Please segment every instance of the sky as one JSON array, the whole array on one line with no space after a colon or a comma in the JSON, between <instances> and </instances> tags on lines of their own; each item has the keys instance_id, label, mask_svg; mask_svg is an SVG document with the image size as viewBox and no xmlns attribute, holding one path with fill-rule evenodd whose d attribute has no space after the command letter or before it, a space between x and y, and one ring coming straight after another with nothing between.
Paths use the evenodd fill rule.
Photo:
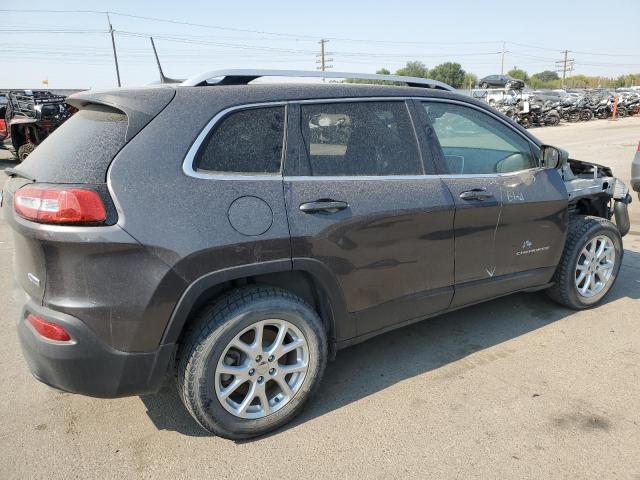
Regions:
<instances>
[{"instance_id":1,"label":"sky","mask_svg":"<svg viewBox=\"0 0 640 480\"><path fill-rule=\"evenodd\" d=\"M563 58L563 50L570 50L568 58L575 60L574 74L613 76L640 72L640 29L632 25L640 16L640 0L619 0L612 9L597 1L497 1L395 0L386 2L325 0L321 2L285 1L115 0L106 1L72 0L10 2L0 0L0 88L43 88L43 80L48 80L48 88L107 88L117 86L111 41L106 14L97 12L110 11L123 86L143 85L158 80L158 75L148 36L154 37L165 75L177 78L186 78L208 70L231 68L253 68L315 70L320 38L329 39L326 48L333 70L372 73L383 67L393 72L412 59L422 61L429 68L446 61L459 62L465 70L480 76L500 73L503 42L505 46L505 72L515 66L531 73L555 69L555 61ZM67 10L63 12L5 11L20 7L30 10Z\"/></svg>"}]
</instances>

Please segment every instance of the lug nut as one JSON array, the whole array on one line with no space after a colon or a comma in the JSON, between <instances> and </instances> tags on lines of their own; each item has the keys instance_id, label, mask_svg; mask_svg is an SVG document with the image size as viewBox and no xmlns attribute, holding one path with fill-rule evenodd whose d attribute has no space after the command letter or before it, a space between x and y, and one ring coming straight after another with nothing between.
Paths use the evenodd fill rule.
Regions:
<instances>
[{"instance_id":1,"label":"lug nut","mask_svg":"<svg viewBox=\"0 0 640 480\"><path fill-rule=\"evenodd\" d=\"M270 376L271 375L274 375L275 371L274 367L273 369L272 367L269 371Z\"/></svg>"},{"instance_id":2,"label":"lug nut","mask_svg":"<svg viewBox=\"0 0 640 480\"><path fill-rule=\"evenodd\" d=\"M264 379L263 378L262 376L259 376L257 380L259 382L257 383L262 383Z\"/></svg>"},{"instance_id":3,"label":"lug nut","mask_svg":"<svg viewBox=\"0 0 640 480\"><path fill-rule=\"evenodd\" d=\"M248 373L249 373L250 376L253 376L255 374L255 370L253 369L254 368L250 369Z\"/></svg>"},{"instance_id":4,"label":"lug nut","mask_svg":"<svg viewBox=\"0 0 640 480\"><path fill-rule=\"evenodd\" d=\"M268 358L268 361L271 362L275 359L274 355L270 355Z\"/></svg>"},{"instance_id":5,"label":"lug nut","mask_svg":"<svg viewBox=\"0 0 640 480\"><path fill-rule=\"evenodd\" d=\"M262 356L260 355L258 355L255 360L257 362L258 362L262 360Z\"/></svg>"}]
</instances>

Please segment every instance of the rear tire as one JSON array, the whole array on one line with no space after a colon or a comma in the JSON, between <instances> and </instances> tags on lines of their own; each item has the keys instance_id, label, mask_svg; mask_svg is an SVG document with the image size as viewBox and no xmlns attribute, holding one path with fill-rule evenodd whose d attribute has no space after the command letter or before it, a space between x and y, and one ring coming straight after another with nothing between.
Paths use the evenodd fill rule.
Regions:
<instances>
[{"instance_id":1,"label":"rear tire","mask_svg":"<svg viewBox=\"0 0 640 480\"><path fill-rule=\"evenodd\" d=\"M591 110L587 109L583 109L580 113L580 119L583 121L588 121L592 119L593 117L593 113Z\"/></svg>"},{"instance_id":2,"label":"rear tire","mask_svg":"<svg viewBox=\"0 0 640 480\"><path fill-rule=\"evenodd\" d=\"M221 437L236 440L246 439L267 433L289 422L298 414L320 384L327 362L327 342L321 319L313 309L301 299L288 291L268 286L251 286L232 291L202 311L186 333L178 354L177 367L177 386L186 408L203 428ZM294 349L286 353L280 353L289 348Z\"/></svg>"},{"instance_id":3,"label":"rear tire","mask_svg":"<svg viewBox=\"0 0 640 480\"><path fill-rule=\"evenodd\" d=\"M18 148L17 155L20 162L24 161L35 149L36 145L32 143L28 143L22 145Z\"/></svg>"},{"instance_id":4,"label":"rear tire","mask_svg":"<svg viewBox=\"0 0 640 480\"><path fill-rule=\"evenodd\" d=\"M615 282L619 271L623 255L622 239L619 232L613 223L600 217L584 216L578 216L570 223L563 253L553 278L554 285L547 290L548 296L561 305L575 310L590 308L601 302ZM595 255L602 248L601 256ZM589 246L593 251L593 257L589 252ZM593 284L589 281L593 277Z\"/></svg>"},{"instance_id":5,"label":"rear tire","mask_svg":"<svg viewBox=\"0 0 640 480\"><path fill-rule=\"evenodd\" d=\"M489 87L488 83L484 82L480 85L480 88L487 89Z\"/></svg>"}]
</instances>

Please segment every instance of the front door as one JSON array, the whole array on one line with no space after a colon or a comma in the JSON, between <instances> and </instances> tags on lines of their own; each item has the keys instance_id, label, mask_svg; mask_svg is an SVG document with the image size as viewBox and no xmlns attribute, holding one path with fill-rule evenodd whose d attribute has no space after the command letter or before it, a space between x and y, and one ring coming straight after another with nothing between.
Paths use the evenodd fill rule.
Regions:
<instances>
[{"instance_id":1,"label":"front door","mask_svg":"<svg viewBox=\"0 0 640 480\"><path fill-rule=\"evenodd\" d=\"M428 101L422 103L435 142L439 144L441 154L439 163L443 180L450 190L456 203L455 232L455 279L456 291L452 306L458 306L529 287L545 284L551 277L565 238L567 194L558 170L539 168L537 157L537 147L525 136L500 118L481 108L459 102Z\"/></svg>"},{"instance_id":2,"label":"front door","mask_svg":"<svg viewBox=\"0 0 640 480\"><path fill-rule=\"evenodd\" d=\"M289 136L285 175L285 196L292 240L293 262L309 258L320 262L339 282L348 311L355 320L353 329L344 328L338 332L339 339L370 332L446 309L453 297L453 206L449 191L437 176L425 176L422 157L418 147L408 104L404 101L391 99L386 101L311 102L300 104L298 117L289 120Z\"/></svg>"}]
</instances>

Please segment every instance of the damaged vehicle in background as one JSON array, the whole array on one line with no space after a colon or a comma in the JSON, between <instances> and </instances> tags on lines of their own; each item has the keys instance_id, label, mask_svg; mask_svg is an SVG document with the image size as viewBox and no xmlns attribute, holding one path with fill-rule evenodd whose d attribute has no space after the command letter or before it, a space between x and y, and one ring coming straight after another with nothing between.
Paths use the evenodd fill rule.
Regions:
<instances>
[{"instance_id":1,"label":"damaged vehicle in background","mask_svg":"<svg viewBox=\"0 0 640 480\"><path fill-rule=\"evenodd\" d=\"M47 91L20 90L7 92L7 103L4 116L4 136L10 138L18 160L22 161L49 135L73 114L77 110L65 104L66 97L53 94Z\"/></svg>"},{"instance_id":2,"label":"damaged vehicle in background","mask_svg":"<svg viewBox=\"0 0 640 480\"><path fill-rule=\"evenodd\" d=\"M185 408L204 429L226 438L243 439L263 434L290 422L317 390L327 363L338 350L390 330L436 315L516 292L545 291L565 308L584 309L599 304L616 281L623 256L622 236L629 232L628 189L607 167L571 159L565 151L545 144L506 116L440 82L421 78L346 73L235 70L206 72L175 86L78 93L67 100L80 110L19 166L6 172L11 176L4 188L3 215L14 234L16 277L27 298L17 325L23 352L34 377L61 390L99 397L135 395L158 391L167 375L173 377ZM345 78L403 83L408 86L328 83L251 84L252 80L271 76Z\"/></svg>"},{"instance_id":3,"label":"damaged vehicle in background","mask_svg":"<svg viewBox=\"0 0 640 480\"><path fill-rule=\"evenodd\" d=\"M640 199L640 142L639 142L636 153L634 159L632 163L631 180L631 185L633 189L638 193Z\"/></svg>"}]
</instances>

